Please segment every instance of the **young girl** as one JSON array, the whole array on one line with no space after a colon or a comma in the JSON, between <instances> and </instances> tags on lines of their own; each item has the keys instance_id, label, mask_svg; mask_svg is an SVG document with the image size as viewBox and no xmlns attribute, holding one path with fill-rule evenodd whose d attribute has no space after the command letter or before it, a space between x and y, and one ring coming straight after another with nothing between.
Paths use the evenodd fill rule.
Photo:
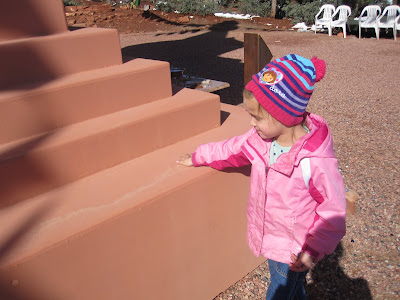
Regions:
<instances>
[{"instance_id":1,"label":"young girl","mask_svg":"<svg viewBox=\"0 0 400 300\"><path fill-rule=\"evenodd\" d=\"M314 114L309 114L305 110L314 88L314 84L325 76L325 62L314 57L310 60L298 55L291 54L271 62L260 72L252 76L252 80L246 86L244 92L244 105L251 118L252 129L243 135L220 142L200 145L192 155L176 162L188 166L209 166L219 170L229 167L238 167L248 164L252 164L250 193L247 206L247 240L250 248L256 256L261 255L268 258L271 280L267 293L267 299L305 299L304 279L309 269L326 255L332 253L345 233L346 202L343 180L338 170L337 160L334 153L331 134L324 119ZM278 76L273 80L264 80L264 73L273 71Z\"/></svg>"}]
</instances>

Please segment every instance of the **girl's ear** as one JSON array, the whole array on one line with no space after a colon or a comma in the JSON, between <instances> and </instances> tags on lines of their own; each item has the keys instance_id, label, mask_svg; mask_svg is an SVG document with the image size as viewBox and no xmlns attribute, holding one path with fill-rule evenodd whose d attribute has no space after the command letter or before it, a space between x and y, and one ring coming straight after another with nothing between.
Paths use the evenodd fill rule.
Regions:
<instances>
[{"instance_id":1,"label":"girl's ear","mask_svg":"<svg viewBox=\"0 0 400 300\"><path fill-rule=\"evenodd\" d=\"M301 125L304 126L306 125L306 121L307 117L310 113L306 111L305 113L304 111L303 117L303 121L302 119Z\"/></svg>"}]
</instances>

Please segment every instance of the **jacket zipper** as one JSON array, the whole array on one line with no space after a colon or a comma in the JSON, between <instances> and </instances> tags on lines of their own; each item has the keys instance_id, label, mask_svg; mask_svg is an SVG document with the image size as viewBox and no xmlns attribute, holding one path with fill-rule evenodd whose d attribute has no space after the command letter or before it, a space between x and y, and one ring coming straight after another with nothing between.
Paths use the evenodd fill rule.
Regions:
<instances>
[{"instance_id":1,"label":"jacket zipper","mask_svg":"<svg viewBox=\"0 0 400 300\"><path fill-rule=\"evenodd\" d=\"M269 167L268 167L266 162L263 157L259 152L260 151L256 150L254 146L247 140L248 141L246 141L250 148L254 149L253 150L259 157L266 167L265 168L266 172L265 177L265 185L264 198L263 217L263 221L261 225L262 227L262 235L261 242L260 246L259 253L261 253L263 240L264 239L265 229L265 209L267 201L267 176L269 171Z\"/></svg>"}]
</instances>

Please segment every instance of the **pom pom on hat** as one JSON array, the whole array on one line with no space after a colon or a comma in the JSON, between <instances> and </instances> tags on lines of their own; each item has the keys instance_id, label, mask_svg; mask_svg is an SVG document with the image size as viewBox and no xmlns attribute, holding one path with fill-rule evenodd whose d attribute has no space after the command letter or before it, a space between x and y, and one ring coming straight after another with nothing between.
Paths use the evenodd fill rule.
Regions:
<instances>
[{"instance_id":1,"label":"pom pom on hat","mask_svg":"<svg viewBox=\"0 0 400 300\"><path fill-rule=\"evenodd\" d=\"M324 60L318 59L315 55L311 60L312 63L314 64L315 70L316 75L315 82L319 82L320 80L324 78L326 71L326 64Z\"/></svg>"}]
</instances>

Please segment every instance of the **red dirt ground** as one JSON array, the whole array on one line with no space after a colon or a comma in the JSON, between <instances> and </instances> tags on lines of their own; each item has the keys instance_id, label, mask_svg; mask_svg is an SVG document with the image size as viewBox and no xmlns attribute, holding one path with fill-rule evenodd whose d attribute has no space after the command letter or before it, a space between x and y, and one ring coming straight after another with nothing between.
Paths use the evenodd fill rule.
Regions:
<instances>
[{"instance_id":1,"label":"red dirt ground","mask_svg":"<svg viewBox=\"0 0 400 300\"><path fill-rule=\"evenodd\" d=\"M215 24L224 22L229 19L212 16L208 16L204 17L196 15L185 15L172 12L166 13L161 11L153 10L153 4L149 2L143 2L135 9L129 9L125 6L110 6L112 5L91 1L86 1L85 5L77 6L66 6L65 10L68 26L75 27L86 27L115 28L121 33L155 32L155 31L164 32L180 30L181 31L205 29ZM256 28L263 30L286 30L293 26L290 20L285 19L263 18L255 18L252 20L245 20L235 19L240 26ZM150 10L144 11L145 5L150 5Z\"/></svg>"}]
</instances>

